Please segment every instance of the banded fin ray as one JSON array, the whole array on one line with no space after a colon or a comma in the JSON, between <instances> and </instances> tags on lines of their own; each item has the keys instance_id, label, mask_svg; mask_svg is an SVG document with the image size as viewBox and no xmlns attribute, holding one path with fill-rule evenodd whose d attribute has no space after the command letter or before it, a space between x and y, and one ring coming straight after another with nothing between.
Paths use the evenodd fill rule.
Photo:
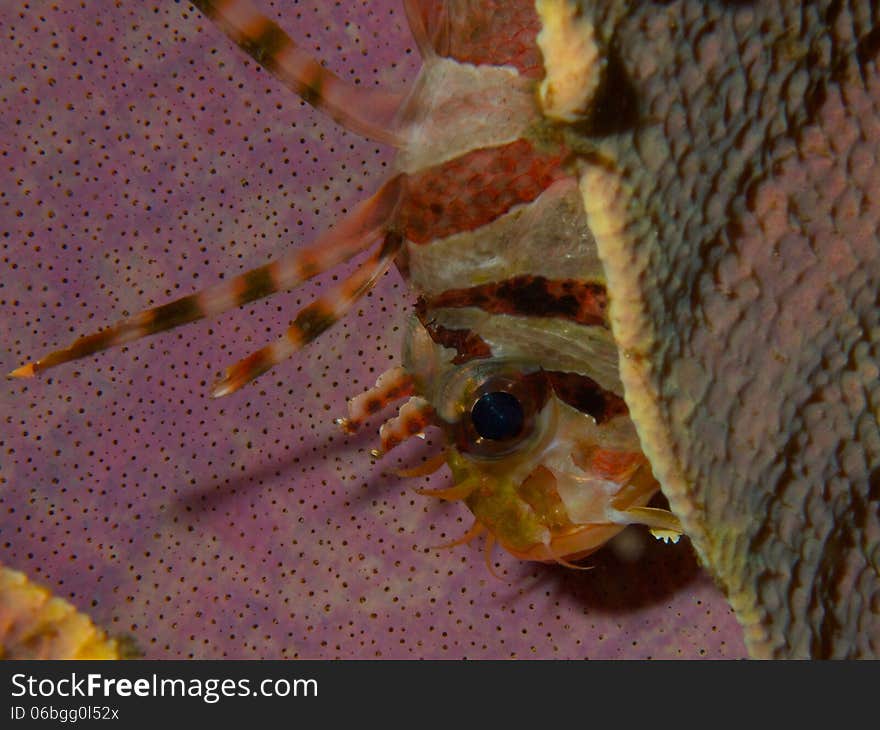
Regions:
<instances>
[{"instance_id":1,"label":"banded fin ray","mask_svg":"<svg viewBox=\"0 0 880 730\"><path fill-rule=\"evenodd\" d=\"M220 397L230 394L292 355L332 326L344 316L358 299L373 287L378 280L390 267L403 243L403 238L400 233L392 230L387 232L382 244L374 255L361 264L347 279L301 310L283 336L230 367L212 391L212 397Z\"/></svg>"},{"instance_id":2,"label":"banded fin ray","mask_svg":"<svg viewBox=\"0 0 880 730\"><path fill-rule=\"evenodd\" d=\"M14 378L32 377L38 372L207 317L214 316L280 291L289 290L355 256L380 238L390 224L396 212L403 187L404 176L398 175L385 183L376 194L361 203L350 213L305 249L293 251L273 261L237 276L229 281L216 284L201 291L144 311L96 333L80 338L68 347L56 350L41 358L13 370L8 376Z\"/></svg>"},{"instance_id":3,"label":"banded fin ray","mask_svg":"<svg viewBox=\"0 0 880 730\"><path fill-rule=\"evenodd\" d=\"M194 5L242 50L306 102L326 114L342 126L365 137L394 146L400 146L400 139L394 131L394 120L405 97L401 94L364 88L347 83L321 65L319 61L297 46L296 42L276 23L257 10L248 0L191 0Z\"/></svg>"}]
</instances>

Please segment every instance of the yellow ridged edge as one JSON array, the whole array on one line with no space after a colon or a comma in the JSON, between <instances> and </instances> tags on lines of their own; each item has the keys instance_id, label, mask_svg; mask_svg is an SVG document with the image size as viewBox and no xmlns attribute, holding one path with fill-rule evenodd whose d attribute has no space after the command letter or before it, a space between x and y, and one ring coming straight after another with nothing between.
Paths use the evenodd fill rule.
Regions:
<instances>
[{"instance_id":1,"label":"yellow ridged edge","mask_svg":"<svg viewBox=\"0 0 880 730\"><path fill-rule=\"evenodd\" d=\"M54 596L47 588L31 582L24 573L0 566L0 659L120 659L127 653L123 641L110 637L70 603Z\"/></svg>"},{"instance_id":2,"label":"yellow ridged edge","mask_svg":"<svg viewBox=\"0 0 880 730\"><path fill-rule=\"evenodd\" d=\"M619 367L627 404L645 454L674 514L678 517L700 560L718 580L744 630L744 640L752 658L768 658L771 653L766 612L762 609L754 586L745 580L747 556L734 552L728 547L735 544L732 534L738 526L731 527L728 534L717 527L708 532L704 514L698 507L694 498L695 486L690 484L672 447L675 441L660 411L660 394L655 388L649 355L658 337L645 308L641 275L648 267L643 258L651 247L637 247L634 240L652 232L636 230L638 226L650 227L650 217L631 211L633 194L611 160L602 165L584 165L581 170L580 183L588 224L595 237L598 251L604 267L609 291L614 293L610 308L610 322L620 354Z\"/></svg>"},{"instance_id":3,"label":"yellow ridged edge","mask_svg":"<svg viewBox=\"0 0 880 730\"><path fill-rule=\"evenodd\" d=\"M542 54L546 76L539 86L538 94L543 113L549 118L569 123L585 118L602 79L606 61L601 52L592 22L584 14L581 5L571 0L536 0L535 6L542 26L536 40Z\"/></svg>"}]
</instances>

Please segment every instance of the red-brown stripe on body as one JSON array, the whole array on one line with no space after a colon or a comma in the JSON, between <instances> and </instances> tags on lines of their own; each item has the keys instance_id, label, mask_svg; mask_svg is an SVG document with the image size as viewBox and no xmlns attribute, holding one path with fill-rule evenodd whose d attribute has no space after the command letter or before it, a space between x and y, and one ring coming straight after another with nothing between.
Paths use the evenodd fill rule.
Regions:
<instances>
[{"instance_id":1,"label":"red-brown stripe on body","mask_svg":"<svg viewBox=\"0 0 880 730\"><path fill-rule=\"evenodd\" d=\"M627 414L628 409L622 397L601 387L598 383L588 376L578 373L550 371L541 371L543 375L547 377L555 393L559 399L583 413L591 415L599 425L614 417Z\"/></svg>"},{"instance_id":2,"label":"red-brown stripe on body","mask_svg":"<svg viewBox=\"0 0 880 730\"><path fill-rule=\"evenodd\" d=\"M439 324L428 316L426 299L420 296L415 306L415 312L420 322L434 342L446 348L455 349L457 353L451 362L455 364L461 364L473 359L492 357L492 353L489 345L476 333L467 329L452 329Z\"/></svg>"},{"instance_id":3,"label":"red-brown stripe on body","mask_svg":"<svg viewBox=\"0 0 880 730\"><path fill-rule=\"evenodd\" d=\"M563 164L568 154L560 150L552 154L540 153L527 140L519 139L506 145L474 150L447 162L409 176L406 193L400 207L398 222L407 239L417 244L424 244L453 234L476 229L494 220L518 204L531 202L554 182L566 176Z\"/></svg>"},{"instance_id":4,"label":"red-brown stripe on body","mask_svg":"<svg viewBox=\"0 0 880 730\"><path fill-rule=\"evenodd\" d=\"M522 275L499 282L494 282L463 289L449 290L427 300L427 308L462 307L477 307L490 313L523 316L558 317L582 324L607 327L607 295L604 285L592 282L584 282L576 279L550 280L540 276Z\"/></svg>"},{"instance_id":5,"label":"red-brown stripe on body","mask_svg":"<svg viewBox=\"0 0 880 730\"><path fill-rule=\"evenodd\" d=\"M462 364L474 359L491 357L491 348L479 335L470 330L464 329L453 329L445 327L434 322L429 321L423 324L434 342L444 347L454 349L458 352L451 361L454 364Z\"/></svg>"},{"instance_id":6,"label":"red-brown stripe on body","mask_svg":"<svg viewBox=\"0 0 880 730\"><path fill-rule=\"evenodd\" d=\"M450 2L450 0L411 0L421 14L422 23L438 55L473 64L512 65L523 75L532 78L540 78L543 74L543 60L536 42L536 37L541 25L532 0L484 0L479 3Z\"/></svg>"}]
</instances>

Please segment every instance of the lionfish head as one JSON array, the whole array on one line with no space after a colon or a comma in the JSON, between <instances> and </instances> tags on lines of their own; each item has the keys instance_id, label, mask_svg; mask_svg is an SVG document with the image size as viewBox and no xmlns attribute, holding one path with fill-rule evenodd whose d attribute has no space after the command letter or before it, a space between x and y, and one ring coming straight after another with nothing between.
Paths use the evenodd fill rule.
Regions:
<instances>
[{"instance_id":1,"label":"lionfish head","mask_svg":"<svg viewBox=\"0 0 880 730\"><path fill-rule=\"evenodd\" d=\"M404 366L413 383L414 400L421 400L419 428L427 423L440 427L445 439L444 461L452 472L452 487L428 492L445 499L462 500L476 518L469 537L484 530L514 556L530 560L563 562L582 558L600 547L629 523L641 521L637 515L658 489L623 399L586 374L570 370L554 370L552 363L526 356L528 349L492 343L497 354L470 358L437 341L440 326L435 320L423 325L424 315L411 319L404 350ZM405 418L400 433L406 435L416 430Z\"/></svg>"}]
</instances>

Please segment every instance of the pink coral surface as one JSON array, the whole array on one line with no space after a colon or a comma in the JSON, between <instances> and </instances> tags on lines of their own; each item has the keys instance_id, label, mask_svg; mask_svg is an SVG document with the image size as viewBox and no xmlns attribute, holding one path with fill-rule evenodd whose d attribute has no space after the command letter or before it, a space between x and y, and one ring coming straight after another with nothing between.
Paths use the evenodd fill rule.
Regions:
<instances>
[{"instance_id":1,"label":"pink coral surface","mask_svg":"<svg viewBox=\"0 0 880 730\"><path fill-rule=\"evenodd\" d=\"M586 572L519 562L499 552L493 556L501 581L488 573L477 545L439 552L430 548L463 534L471 520L464 509L413 494L410 485L388 474L407 454L372 463L375 427L345 439L333 424L346 402L398 359L399 330L411 302L395 271L341 324L295 358L229 398L211 400L207 392L224 367L274 338L332 275L295 292L63 367L32 381L7 381L0 390L0 561L49 586L114 634L132 634L147 657L246 658L480 658L743 657L742 633L723 597L696 563L686 539L673 547L633 533L629 550L603 549ZM68 0L48 4L14 1L0 4L2 189L0 193L2 366L7 370L119 318L255 266L293 246L304 246L378 186L391 170L392 151L343 131L282 88L185 2L102 3L100 12ZM328 3L263 2L260 7L344 78L357 83L403 88L417 73L418 58L398 2Z\"/></svg>"}]
</instances>

